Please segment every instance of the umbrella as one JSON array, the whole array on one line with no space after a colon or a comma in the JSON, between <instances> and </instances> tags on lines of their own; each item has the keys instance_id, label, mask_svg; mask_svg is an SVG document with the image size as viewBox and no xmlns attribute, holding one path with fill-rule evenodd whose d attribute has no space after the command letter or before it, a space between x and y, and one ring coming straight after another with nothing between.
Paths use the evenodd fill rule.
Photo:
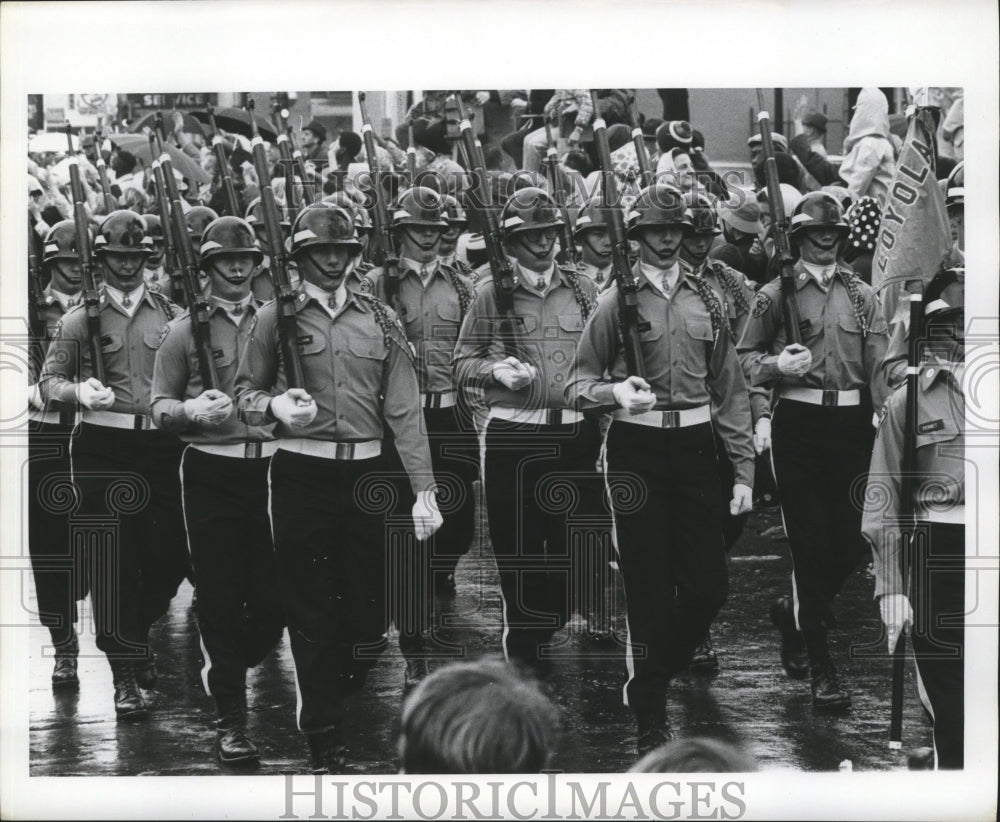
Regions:
<instances>
[{"instance_id":1,"label":"umbrella","mask_svg":"<svg viewBox=\"0 0 1000 822\"><path fill-rule=\"evenodd\" d=\"M182 132L206 136L199 120L189 113L172 111L162 113L164 127L169 134L173 129L175 115L180 114L183 119ZM155 129L156 111L147 115L135 124L129 128L129 132L141 134L145 128Z\"/></svg>"},{"instance_id":2,"label":"umbrella","mask_svg":"<svg viewBox=\"0 0 1000 822\"><path fill-rule=\"evenodd\" d=\"M32 153L67 153L68 149L68 145L65 131L57 132L41 132L30 138L28 145L28 151ZM72 140L74 151L79 151L79 138L73 135Z\"/></svg>"},{"instance_id":3,"label":"umbrella","mask_svg":"<svg viewBox=\"0 0 1000 822\"><path fill-rule=\"evenodd\" d=\"M197 162L172 145L164 143L164 149L170 156L171 162L175 170L179 171L184 177L200 183L210 183L210 178ZM154 158L147 135L122 133L109 135L108 139L119 148L132 154L148 163L152 162Z\"/></svg>"},{"instance_id":4,"label":"umbrella","mask_svg":"<svg viewBox=\"0 0 1000 822\"><path fill-rule=\"evenodd\" d=\"M216 125L221 129L228 132L238 134L248 138L252 137L252 132L250 120L250 112L244 109L228 107L215 111L215 117ZM273 142L277 139L277 134L271 121L259 112L254 112L260 136L265 140ZM195 111L191 114L204 125L209 123L208 111Z\"/></svg>"}]
</instances>

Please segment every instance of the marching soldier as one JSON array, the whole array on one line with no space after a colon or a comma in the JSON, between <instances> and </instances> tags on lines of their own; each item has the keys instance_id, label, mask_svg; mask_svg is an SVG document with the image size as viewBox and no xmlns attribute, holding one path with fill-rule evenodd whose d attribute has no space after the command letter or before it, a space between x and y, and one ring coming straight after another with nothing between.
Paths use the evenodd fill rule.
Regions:
<instances>
[{"instance_id":1,"label":"marching soldier","mask_svg":"<svg viewBox=\"0 0 1000 822\"><path fill-rule=\"evenodd\" d=\"M218 214L213 210L206 206L196 205L185 213L185 220L191 240L192 245L197 255L202 243L202 236L207 226L212 222L218 218Z\"/></svg>"},{"instance_id":2,"label":"marching soldier","mask_svg":"<svg viewBox=\"0 0 1000 822\"><path fill-rule=\"evenodd\" d=\"M368 246L373 230L373 223L367 209L351 196L345 192L337 192L323 197L323 202L342 208L352 215L363 255ZM373 269L374 265L363 257L349 274L344 282L347 288L354 291L359 289L366 274Z\"/></svg>"},{"instance_id":3,"label":"marching soldier","mask_svg":"<svg viewBox=\"0 0 1000 822\"><path fill-rule=\"evenodd\" d=\"M181 481L189 548L197 579L196 613L204 651L206 688L215 700L218 715L216 753L219 760L227 765L257 761L259 752L246 733L246 672L279 643L285 623L275 581L276 571L267 507L267 472L274 445L269 426L251 426L236 419L232 400L237 364L260 304L251 293L251 274L263 258L251 226L239 218L226 216L209 223L202 236L199 265L209 278L211 289L210 337L220 384L209 389L202 383L192 319L186 312L170 323L156 355L152 387L151 413L158 429L178 434L187 445L181 458Z\"/></svg>"},{"instance_id":4,"label":"marching soldier","mask_svg":"<svg viewBox=\"0 0 1000 822\"><path fill-rule=\"evenodd\" d=\"M120 718L145 716L148 707L138 686L153 688L158 677L148 635L151 624L164 613L189 568L180 503L178 471L181 447L175 435L154 429L149 416L149 393L154 359L165 325L178 310L165 296L145 288L142 272L153 242L140 216L130 211L114 211L103 220L94 241L94 256L104 273L100 300L101 350L107 385L95 379L88 341L86 310L79 306L66 313L49 348L39 383L44 400L82 407L82 424L74 442L72 460L75 480L82 494L81 514L108 517L107 507L119 505L116 540L111 555L100 555L89 581L97 632L97 647L108 656L114 678L116 715Z\"/></svg>"},{"instance_id":5,"label":"marching soldier","mask_svg":"<svg viewBox=\"0 0 1000 822\"><path fill-rule=\"evenodd\" d=\"M271 250L269 246L263 218L261 199L257 197L248 204L245 216L246 221L253 229L257 238L259 247L263 256L251 278L251 289L255 299L261 302L266 302L274 298L275 294L274 286L270 276L270 256ZM287 220L287 212L283 202L276 198L277 205L281 219L280 224L283 234L287 236L290 229L290 224Z\"/></svg>"},{"instance_id":6,"label":"marching soldier","mask_svg":"<svg viewBox=\"0 0 1000 822\"><path fill-rule=\"evenodd\" d=\"M48 630L56 653L51 680L53 689L78 687L77 666L79 647L74 625L78 618L76 600L84 597L71 544L66 511L56 511L46 504L49 495L43 490L44 484L54 482L66 488L70 477L70 443L77 412L72 405L55 402L45 403L38 389L39 372L49 344L64 314L80 303L82 288L79 253L76 247L75 223L68 220L57 222L45 235L41 265L50 278L34 307L44 337L32 339L32 354L29 360L29 498L28 541L40 621Z\"/></svg>"},{"instance_id":7,"label":"marching soldier","mask_svg":"<svg viewBox=\"0 0 1000 822\"><path fill-rule=\"evenodd\" d=\"M601 442L597 427L563 399L563 390L570 378L570 362L584 324L593 307L596 287L570 267L555 265L556 240L562 220L548 193L531 186L517 191L504 206L500 216L506 252L514 259L513 314L519 327L519 343L505 348L501 314L493 281L487 278L477 284L475 300L465 318L453 358L456 380L461 388L483 389L490 415L485 432L484 485L491 541L499 572L503 607L503 646L506 659L519 662L544 677L552 666L547 647L554 633L564 625L570 613L569 589L579 576L578 558L571 556L567 530L574 512L556 504L564 486L572 486L576 511L592 513L600 503L599 495L590 492L583 478L593 476Z\"/></svg>"},{"instance_id":8,"label":"marching soldier","mask_svg":"<svg viewBox=\"0 0 1000 822\"><path fill-rule=\"evenodd\" d=\"M642 755L673 737L664 702L672 678L685 668L726 598L728 582L725 549L717 502L721 492L712 421L721 434L735 476L729 513L735 516L750 510L753 469L749 398L722 305L710 286L678 265L679 245L692 224L678 189L660 183L642 190L630 211L628 225L629 238L638 241L639 260L633 270L636 279L642 360L648 377L628 373L619 334L617 282L602 295L580 341L565 397L585 409L614 412L606 443L607 474L641 476L645 491L632 503L614 508L618 559L624 582L628 612L628 673L624 699L636 714L639 750Z\"/></svg>"},{"instance_id":9,"label":"marching soldier","mask_svg":"<svg viewBox=\"0 0 1000 822\"><path fill-rule=\"evenodd\" d=\"M153 240L153 248L146 261L143 274L147 287L152 291L158 291L169 295L170 289L170 281L164 266L165 245L161 221L158 215L152 214L142 214L142 218Z\"/></svg>"},{"instance_id":10,"label":"marching soldier","mask_svg":"<svg viewBox=\"0 0 1000 822\"><path fill-rule=\"evenodd\" d=\"M581 260L578 271L593 280L601 292L608 288L613 277L612 264L612 245L606 219L606 213L598 200L584 206L577 218L574 229L574 240L578 243L581 250Z\"/></svg>"},{"instance_id":11,"label":"marching soldier","mask_svg":"<svg viewBox=\"0 0 1000 822\"><path fill-rule=\"evenodd\" d=\"M886 351L887 327L874 292L839 257L848 230L839 202L822 191L805 195L792 212L790 237L799 257L794 269L796 299L801 320L802 344L790 344L782 322L781 285L776 278L758 291L738 349L750 384L773 389L777 399L772 420L771 455L793 562L792 599L784 597L772 606L771 617L782 634L782 662L789 676L800 679L810 675L814 709L832 712L850 707L850 694L840 686L827 644L827 633L833 622L831 606L842 585L866 553L855 485L866 476L872 447L872 407L881 407L876 371Z\"/></svg>"},{"instance_id":12,"label":"marching soldier","mask_svg":"<svg viewBox=\"0 0 1000 822\"><path fill-rule=\"evenodd\" d=\"M755 291L751 283L739 272L721 261L708 259L709 252L721 231L717 214L713 205L705 195L685 192L683 200L690 213L691 226L682 241L679 258L682 267L688 275L698 276L712 287L722 305L733 342L739 339L748 317ZM721 483L720 514L727 555L742 534L749 513L732 516L729 511L730 490L735 480L722 438L717 431L715 437ZM755 448L758 455L764 450L761 446L769 440L770 416L770 391L752 387L749 391ZM691 663L692 670L714 671L718 669L718 661L709 634L705 638L694 652Z\"/></svg>"},{"instance_id":13,"label":"marching soldier","mask_svg":"<svg viewBox=\"0 0 1000 822\"><path fill-rule=\"evenodd\" d=\"M877 483L881 493L866 495L862 529L873 550L876 584L875 591L892 653L901 632L911 632L922 701L933 721L934 755L938 769L962 769L964 764L964 672L965 552L965 398L963 390L964 355L964 269L946 269L935 276L924 293L928 352L919 368L913 498L919 536L913 541L912 595L908 592L901 561L902 529L909 526L902 518L902 479L907 386L903 386L887 401L878 427L871 464L870 483Z\"/></svg>"},{"instance_id":14,"label":"marching soldier","mask_svg":"<svg viewBox=\"0 0 1000 822\"><path fill-rule=\"evenodd\" d=\"M315 771L342 771L346 765L343 731L346 697L360 690L384 643L386 629L385 522L373 504L383 493L377 484L390 468L381 447L387 425L416 499L413 514L416 538L427 539L440 525L427 438L422 430L418 382L409 346L393 312L379 300L347 290L343 282L361 254L352 216L341 208L322 204L304 208L293 223L291 256L303 280L294 304L298 353L305 384L290 387L286 362L280 355L279 306L274 300L257 312L235 381L240 420L254 427L276 422L277 449L271 460L269 507L281 593L287 615L298 688L298 726L307 736Z\"/></svg>"},{"instance_id":15,"label":"marching soldier","mask_svg":"<svg viewBox=\"0 0 1000 822\"><path fill-rule=\"evenodd\" d=\"M432 543L433 556L419 555L429 567L417 569L421 577L429 575L430 584L425 593L454 593L454 575L458 560L468 549L474 534L475 518L472 484L478 473L478 442L469 423L461 418L451 370L451 357L463 318L474 297L473 285L464 275L440 262L438 255L439 241L448 227L440 195L428 187L417 186L404 191L392 209L392 226L400 256L400 275L396 305L407 338L414 350L425 429L429 437L436 484L452 505ZM429 626L409 623L408 615L426 614L419 586L410 584L403 593L399 611L400 646L407 661L405 680L407 690L427 675L427 660L421 638ZM388 273L381 267L368 273L361 289L388 303ZM406 599L418 599L408 606Z\"/></svg>"},{"instance_id":16,"label":"marching soldier","mask_svg":"<svg viewBox=\"0 0 1000 822\"><path fill-rule=\"evenodd\" d=\"M457 248L460 237L465 233L468 227L468 217L465 209L454 196L447 194L442 196L444 214L448 227L442 234L439 247L439 256L442 264L457 270L462 274L471 279L473 275L472 269L465 260L460 258L457 253Z\"/></svg>"}]
</instances>

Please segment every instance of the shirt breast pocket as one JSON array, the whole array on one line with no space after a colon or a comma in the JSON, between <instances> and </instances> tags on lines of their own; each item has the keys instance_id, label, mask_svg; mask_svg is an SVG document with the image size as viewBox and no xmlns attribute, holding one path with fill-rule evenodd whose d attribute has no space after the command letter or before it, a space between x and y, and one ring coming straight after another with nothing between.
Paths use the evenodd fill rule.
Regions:
<instances>
[{"instance_id":1,"label":"shirt breast pocket","mask_svg":"<svg viewBox=\"0 0 1000 822\"><path fill-rule=\"evenodd\" d=\"M432 331L432 335L436 337L442 337L453 340L457 338L458 330L462 321L462 314L458 305L451 303L441 303L436 306L436 317Z\"/></svg>"},{"instance_id":2,"label":"shirt breast pocket","mask_svg":"<svg viewBox=\"0 0 1000 822\"><path fill-rule=\"evenodd\" d=\"M331 378L331 368L327 355L327 341L324 336L316 334L300 335L297 342L299 356L308 390L319 391L324 389L329 385Z\"/></svg>"},{"instance_id":3,"label":"shirt breast pocket","mask_svg":"<svg viewBox=\"0 0 1000 822\"><path fill-rule=\"evenodd\" d=\"M100 339L101 347L101 351L103 355L113 354L119 351L123 348L124 343L121 335L117 333L109 333L103 335Z\"/></svg>"},{"instance_id":4,"label":"shirt breast pocket","mask_svg":"<svg viewBox=\"0 0 1000 822\"><path fill-rule=\"evenodd\" d=\"M714 334L710 317L688 317L685 322L685 349L680 358L684 372L698 379L704 379L707 375L707 365L714 339Z\"/></svg>"},{"instance_id":5,"label":"shirt breast pocket","mask_svg":"<svg viewBox=\"0 0 1000 822\"><path fill-rule=\"evenodd\" d=\"M853 314L839 314L838 319L838 345L839 353L843 361L858 363L863 362L863 355L862 332L857 319Z\"/></svg>"},{"instance_id":6,"label":"shirt breast pocket","mask_svg":"<svg viewBox=\"0 0 1000 822\"><path fill-rule=\"evenodd\" d=\"M344 375L348 384L357 392L371 396L379 394L381 387L383 364L387 354L384 340L379 338L353 337L348 340L347 346L351 356L339 360L336 364Z\"/></svg>"}]
</instances>

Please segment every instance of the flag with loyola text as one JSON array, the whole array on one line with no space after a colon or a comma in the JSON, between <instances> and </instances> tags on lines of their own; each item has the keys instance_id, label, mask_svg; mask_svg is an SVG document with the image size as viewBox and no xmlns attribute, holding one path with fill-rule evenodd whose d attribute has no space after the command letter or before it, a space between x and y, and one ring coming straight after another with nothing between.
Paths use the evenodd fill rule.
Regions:
<instances>
[{"instance_id":1,"label":"flag with loyola text","mask_svg":"<svg viewBox=\"0 0 1000 822\"><path fill-rule=\"evenodd\" d=\"M909 119L907 134L883 207L880 230L872 265L872 285L880 294L885 315L890 324L899 319L898 315L906 311L905 300L899 299L907 281L919 281L925 286L936 272L950 245L950 231L943 193L939 185L935 171L934 142L935 125L932 110L918 107Z\"/></svg>"}]
</instances>

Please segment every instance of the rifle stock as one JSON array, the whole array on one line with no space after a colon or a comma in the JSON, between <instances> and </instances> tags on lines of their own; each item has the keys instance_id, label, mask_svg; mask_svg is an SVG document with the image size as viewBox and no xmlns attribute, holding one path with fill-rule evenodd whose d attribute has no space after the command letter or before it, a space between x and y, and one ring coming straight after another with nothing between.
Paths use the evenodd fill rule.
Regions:
<instances>
[{"instance_id":1,"label":"rifle stock","mask_svg":"<svg viewBox=\"0 0 1000 822\"><path fill-rule=\"evenodd\" d=\"M467 160L476 183L476 193L472 198L472 204L481 216L484 237L497 306L501 314L501 338L507 355L520 359L524 358L520 329L522 320L514 312L513 295L516 284L512 265L503 248L501 229L484 160L475 138L471 122L466 116L460 96L456 94L454 98L457 102L460 119L460 136Z\"/></svg>"},{"instance_id":2,"label":"rifle stock","mask_svg":"<svg viewBox=\"0 0 1000 822\"><path fill-rule=\"evenodd\" d=\"M771 220L771 228L775 244L775 258L779 266L783 315L788 343L801 344L801 330L793 268L794 264L788 234L788 219L783 202L771 134L770 114L763 108L763 97L759 88L757 92L759 109L758 121L761 138L769 209Z\"/></svg>"},{"instance_id":3,"label":"rifle stock","mask_svg":"<svg viewBox=\"0 0 1000 822\"><path fill-rule=\"evenodd\" d=\"M550 122L546 121L545 127L547 140L546 165L549 187L554 201L559 209L563 224L559 237L562 262L575 267L578 263L578 257L572 227L567 208L562 174L559 166L558 153L552 135Z\"/></svg>"},{"instance_id":4,"label":"rifle stock","mask_svg":"<svg viewBox=\"0 0 1000 822\"><path fill-rule=\"evenodd\" d=\"M630 95L630 104L633 126L631 134L636 152L637 160L640 172L641 187L647 187L653 183L655 174L645 145L643 132L640 125L635 95Z\"/></svg>"},{"instance_id":5,"label":"rifle stock","mask_svg":"<svg viewBox=\"0 0 1000 822\"><path fill-rule=\"evenodd\" d=\"M313 204L314 200L307 178L303 155L298 147L294 137L293 130L288 120L289 114L288 109L280 109L278 115L282 127L277 132L285 135L291 148L291 156L294 170L301 180L301 199L300 208Z\"/></svg>"},{"instance_id":6,"label":"rifle stock","mask_svg":"<svg viewBox=\"0 0 1000 822\"><path fill-rule=\"evenodd\" d=\"M87 213L78 157L73 149L71 129L68 125L66 131L69 144L69 168L73 200L75 232L83 285L83 295L87 321L88 344L93 375L102 385L106 385L106 374L101 347L100 296L93 269Z\"/></svg>"},{"instance_id":7,"label":"rifle stock","mask_svg":"<svg viewBox=\"0 0 1000 822\"><path fill-rule=\"evenodd\" d=\"M179 305L186 305L186 298L182 275L177 239L172 223L169 197L162 167L158 160L152 164L152 168L157 201L164 241L163 265L171 283L171 299ZM161 153L157 144L157 137L151 131L149 138L152 157L159 157ZM187 232L185 224L183 232L186 237Z\"/></svg>"},{"instance_id":8,"label":"rifle stock","mask_svg":"<svg viewBox=\"0 0 1000 822\"><path fill-rule=\"evenodd\" d=\"M620 198L611 160L605 120L597 115L593 124L595 144L602 174L602 204L610 229L612 244L612 268L617 286L619 319L623 340L626 365L629 375L645 378L646 374L639 334L650 327L648 323L640 323L638 309L637 283L628 260L628 243L624 215L619 205ZM591 92L595 114L598 110L596 90Z\"/></svg>"},{"instance_id":9,"label":"rifle stock","mask_svg":"<svg viewBox=\"0 0 1000 822\"><path fill-rule=\"evenodd\" d=\"M270 272L276 295L277 304L279 337L282 357L285 365L287 386L291 388L305 388L305 380L298 348L297 321L295 310L296 294L291 285L288 270L288 259L280 224L280 218L270 176L263 140L260 136L254 115L254 102L251 98L247 104L250 115L252 134L251 145L255 170L258 178L265 228L271 253Z\"/></svg>"},{"instance_id":10,"label":"rifle stock","mask_svg":"<svg viewBox=\"0 0 1000 822\"><path fill-rule=\"evenodd\" d=\"M223 146L224 141L219 133L214 116L214 107L210 103L207 107L209 123L213 133L212 143L226 201L227 209L232 216L239 217L243 216L241 212L232 177Z\"/></svg>"}]
</instances>

